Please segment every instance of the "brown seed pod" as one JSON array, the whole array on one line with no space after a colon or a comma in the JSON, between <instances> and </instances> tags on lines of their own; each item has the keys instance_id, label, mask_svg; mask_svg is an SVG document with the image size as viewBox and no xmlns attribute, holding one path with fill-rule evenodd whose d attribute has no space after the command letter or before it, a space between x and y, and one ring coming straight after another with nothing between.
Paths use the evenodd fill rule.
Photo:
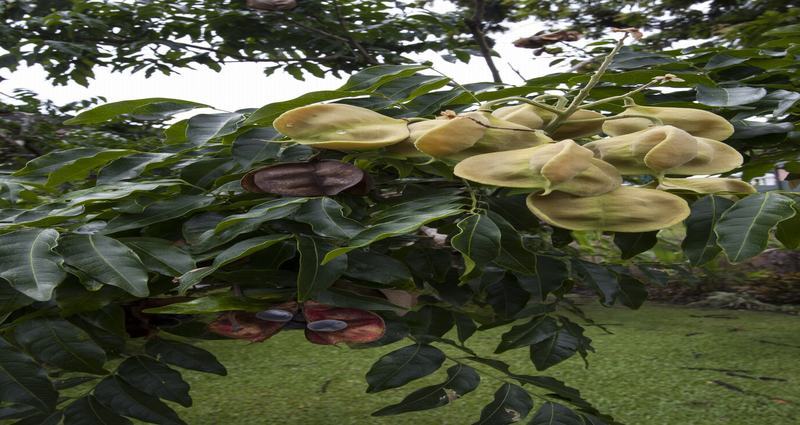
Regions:
<instances>
[{"instance_id":1,"label":"brown seed pod","mask_svg":"<svg viewBox=\"0 0 800 425\"><path fill-rule=\"evenodd\" d=\"M242 187L247 191L257 193L267 193L288 196L334 196L344 191L358 195L366 194L371 187L368 175L362 170L351 164L334 160L322 160L314 162L285 163L269 166L252 171L245 175L241 181Z\"/></svg>"}]
</instances>

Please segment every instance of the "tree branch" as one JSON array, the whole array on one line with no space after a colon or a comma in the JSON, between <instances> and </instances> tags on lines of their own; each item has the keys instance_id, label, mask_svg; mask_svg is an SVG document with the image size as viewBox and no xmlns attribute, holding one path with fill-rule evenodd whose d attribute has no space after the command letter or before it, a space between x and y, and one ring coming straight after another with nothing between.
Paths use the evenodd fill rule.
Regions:
<instances>
[{"instance_id":1,"label":"tree branch","mask_svg":"<svg viewBox=\"0 0 800 425\"><path fill-rule=\"evenodd\" d=\"M345 34L346 39L348 40L350 45L356 49L364 58L369 64L374 65L378 65L379 63L369 52L369 51L360 44L350 33L347 27L347 24L341 13L338 1L334 0L333 2L335 14Z\"/></svg>"},{"instance_id":2,"label":"tree branch","mask_svg":"<svg viewBox=\"0 0 800 425\"><path fill-rule=\"evenodd\" d=\"M493 61L491 54L491 49L487 39L482 29L482 24L485 7L485 0L475 0L474 5L475 9L473 15L470 19L465 19L465 23L470 30L474 39L478 45L482 55L492 75L493 81L496 83L503 83L499 72Z\"/></svg>"}]
</instances>

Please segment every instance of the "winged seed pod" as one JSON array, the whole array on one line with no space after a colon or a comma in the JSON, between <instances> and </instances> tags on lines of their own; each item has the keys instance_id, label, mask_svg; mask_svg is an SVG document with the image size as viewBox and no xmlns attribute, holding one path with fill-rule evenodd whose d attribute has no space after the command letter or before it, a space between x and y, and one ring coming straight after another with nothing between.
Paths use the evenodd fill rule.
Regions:
<instances>
[{"instance_id":1,"label":"winged seed pod","mask_svg":"<svg viewBox=\"0 0 800 425\"><path fill-rule=\"evenodd\" d=\"M705 110L686 108L664 107L651 107L635 105L627 108L616 116L635 115L641 115L654 117L660 119L664 125L670 125L681 129L694 136L721 141L730 137L734 132L734 128L725 118ZM626 118L606 121L602 127L603 132L610 136L617 136L637 132L652 126L652 121L645 118Z\"/></svg>"},{"instance_id":2,"label":"winged seed pod","mask_svg":"<svg viewBox=\"0 0 800 425\"><path fill-rule=\"evenodd\" d=\"M478 155L467 158L456 165L454 174L465 179L489 185L518 188L543 189L545 195L556 190L580 196L590 196L599 195L615 189L621 185L621 176L613 166L601 160L594 158L592 151L578 145L572 139L530 148Z\"/></svg>"},{"instance_id":3,"label":"winged seed pod","mask_svg":"<svg viewBox=\"0 0 800 425\"><path fill-rule=\"evenodd\" d=\"M364 108L343 104L315 104L293 109L282 114L273 123L274 128L282 134L292 139L291 141L301 144L310 145L317 148L347 151L373 150L403 141L410 135L406 121L388 117Z\"/></svg>"},{"instance_id":4,"label":"winged seed pod","mask_svg":"<svg viewBox=\"0 0 800 425\"><path fill-rule=\"evenodd\" d=\"M673 126L659 126L629 134L603 139L588 143L584 146L593 151L601 159L615 166L622 175L663 174L694 175L719 173L729 171L741 165L743 161L741 154L727 144L710 139L695 137L685 131Z\"/></svg>"},{"instance_id":5,"label":"winged seed pod","mask_svg":"<svg viewBox=\"0 0 800 425\"><path fill-rule=\"evenodd\" d=\"M267 193L288 196L333 196L344 191L357 195L364 195L371 189L371 181L368 174L352 164L334 160L322 160L313 162L282 163L260 168L247 173L241 180L241 185L246 191L256 193Z\"/></svg>"},{"instance_id":6,"label":"winged seed pod","mask_svg":"<svg viewBox=\"0 0 800 425\"><path fill-rule=\"evenodd\" d=\"M662 178L659 182L657 189L681 193L720 194L748 194L755 193L756 189L748 183L739 179L723 178L699 178L693 179L671 178Z\"/></svg>"},{"instance_id":7,"label":"winged seed pod","mask_svg":"<svg viewBox=\"0 0 800 425\"><path fill-rule=\"evenodd\" d=\"M552 142L543 132L535 130L497 118L486 112L472 112L457 116L415 123L409 126L412 134L411 139L418 150L436 158L458 161L479 154L511 150L536 146Z\"/></svg>"},{"instance_id":8,"label":"winged seed pod","mask_svg":"<svg viewBox=\"0 0 800 425\"><path fill-rule=\"evenodd\" d=\"M500 118L509 122L525 126L532 129L541 129L550 121L555 118L555 114L551 112L529 104L521 104L519 105L507 106L499 108L491 113L494 117ZM588 110L579 110L574 113L551 134L549 135L556 140L561 140L593 136L600 133L602 128L602 121L584 122L574 122L578 120L585 120L602 118L603 114Z\"/></svg>"},{"instance_id":9,"label":"winged seed pod","mask_svg":"<svg viewBox=\"0 0 800 425\"><path fill-rule=\"evenodd\" d=\"M621 232L641 232L652 231L672 226L687 218L691 210L685 200L677 196L660 190L621 186L613 191L597 196L581 197L561 192L554 192L545 196L534 193L527 197L527 206L537 217L554 226L572 230L595 230Z\"/></svg>"}]
</instances>

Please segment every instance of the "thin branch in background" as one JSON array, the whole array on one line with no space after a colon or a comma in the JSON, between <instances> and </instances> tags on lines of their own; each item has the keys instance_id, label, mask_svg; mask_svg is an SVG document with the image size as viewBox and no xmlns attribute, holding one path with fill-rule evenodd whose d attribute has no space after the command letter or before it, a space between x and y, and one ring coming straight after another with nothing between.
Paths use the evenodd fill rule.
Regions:
<instances>
[{"instance_id":1,"label":"thin branch in background","mask_svg":"<svg viewBox=\"0 0 800 425\"><path fill-rule=\"evenodd\" d=\"M485 4L484 0L475 0L474 5L475 8L473 16L469 19L465 19L465 23L470 30L474 38L478 45L482 55L492 75L493 81L496 83L503 83L499 72L492 58L491 51L488 41L482 29L483 16L485 8Z\"/></svg>"},{"instance_id":2,"label":"thin branch in background","mask_svg":"<svg viewBox=\"0 0 800 425\"><path fill-rule=\"evenodd\" d=\"M367 62L372 65L376 65L380 63L369 53L367 49L362 46L350 33L347 26L347 23L341 13L340 7L338 1L334 0L333 2L335 14L342 28L345 33L345 37L354 48L358 50Z\"/></svg>"},{"instance_id":3,"label":"thin branch in background","mask_svg":"<svg viewBox=\"0 0 800 425\"><path fill-rule=\"evenodd\" d=\"M507 62L507 66L522 79L523 83L527 81L527 79L509 62Z\"/></svg>"}]
</instances>

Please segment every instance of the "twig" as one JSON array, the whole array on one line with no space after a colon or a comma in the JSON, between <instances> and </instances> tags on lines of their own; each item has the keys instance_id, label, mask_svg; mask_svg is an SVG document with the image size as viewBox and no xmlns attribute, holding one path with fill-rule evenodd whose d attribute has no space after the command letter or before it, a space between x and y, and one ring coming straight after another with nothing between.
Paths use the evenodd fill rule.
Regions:
<instances>
[{"instance_id":1,"label":"twig","mask_svg":"<svg viewBox=\"0 0 800 425\"><path fill-rule=\"evenodd\" d=\"M478 45L482 55L492 75L493 81L496 83L503 83L499 72L491 56L491 50L485 35L481 27L485 8L485 0L474 0L474 7L475 9L473 15L470 19L465 19L465 23L470 30L474 38Z\"/></svg>"}]
</instances>

